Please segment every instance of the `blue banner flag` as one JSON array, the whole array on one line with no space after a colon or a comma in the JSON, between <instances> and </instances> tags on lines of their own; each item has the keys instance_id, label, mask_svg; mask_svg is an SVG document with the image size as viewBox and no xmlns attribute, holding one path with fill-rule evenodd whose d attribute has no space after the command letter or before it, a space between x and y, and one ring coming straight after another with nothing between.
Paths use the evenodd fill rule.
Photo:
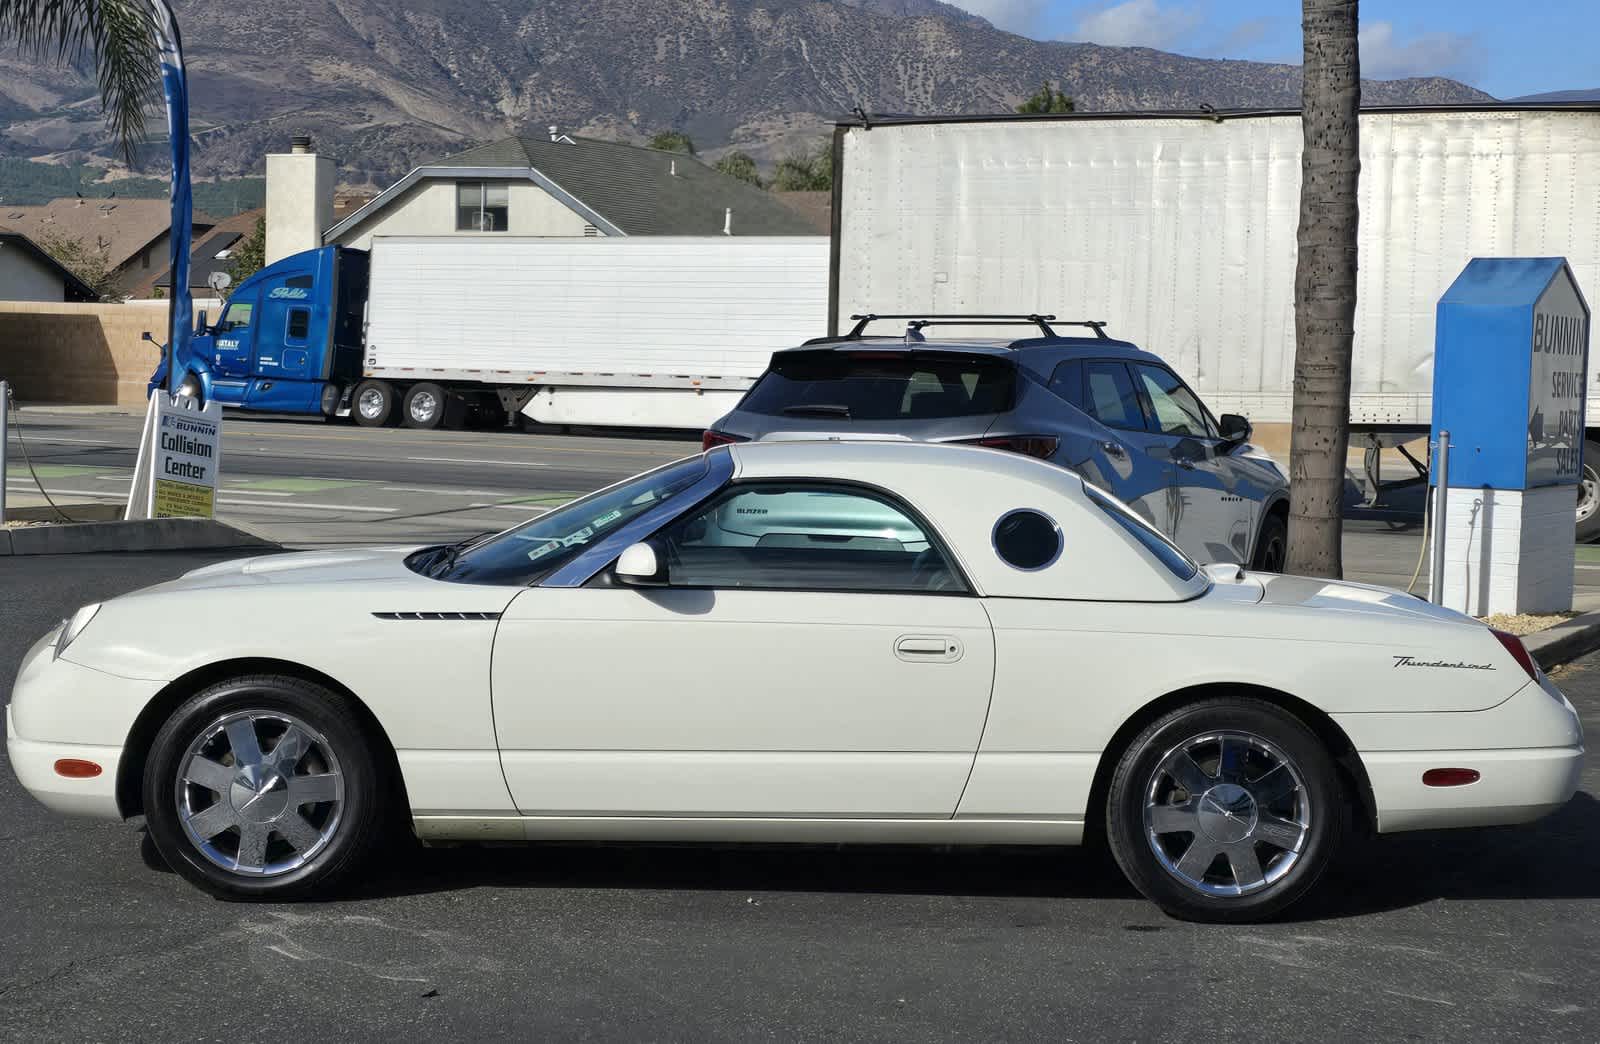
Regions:
<instances>
[{"instance_id":1,"label":"blue banner flag","mask_svg":"<svg viewBox=\"0 0 1600 1044\"><path fill-rule=\"evenodd\" d=\"M160 36L160 59L172 161L170 259L171 293L168 369L168 391L175 395L190 361L189 346L193 320L189 281L192 229L192 203L190 171L189 103L180 32L169 0L151 0Z\"/></svg>"}]
</instances>

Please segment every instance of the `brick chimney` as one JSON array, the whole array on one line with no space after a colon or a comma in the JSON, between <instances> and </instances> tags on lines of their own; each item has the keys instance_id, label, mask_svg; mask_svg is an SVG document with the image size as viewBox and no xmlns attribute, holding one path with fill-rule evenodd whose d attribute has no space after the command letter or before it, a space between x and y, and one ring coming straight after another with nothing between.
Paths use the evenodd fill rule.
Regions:
<instances>
[{"instance_id":1,"label":"brick chimney","mask_svg":"<svg viewBox=\"0 0 1600 1044\"><path fill-rule=\"evenodd\" d=\"M299 135L292 138L289 153L269 154L266 158L266 225L265 262L270 264L290 255L323 246L323 234L333 223L333 200L336 174L333 158L317 154L309 136Z\"/></svg>"}]
</instances>

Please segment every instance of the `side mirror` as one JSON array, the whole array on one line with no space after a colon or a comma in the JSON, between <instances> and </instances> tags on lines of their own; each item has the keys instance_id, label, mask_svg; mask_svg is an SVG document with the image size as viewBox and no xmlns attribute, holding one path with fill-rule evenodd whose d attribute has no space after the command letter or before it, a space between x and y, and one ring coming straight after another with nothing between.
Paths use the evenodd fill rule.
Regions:
<instances>
[{"instance_id":1,"label":"side mirror","mask_svg":"<svg viewBox=\"0 0 1600 1044\"><path fill-rule=\"evenodd\" d=\"M663 586L667 584L667 579L664 556L658 553L657 545L647 541L636 543L627 547L619 558L614 568L614 573L619 582L632 586Z\"/></svg>"},{"instance_id":2,"label":"side mirror","mask_svg":"<svg viewBox=\"0 0 1600 1044\"><path fill-rule=\"evenodd\" d=\"M154 339L150 331L143 331L141 335L141 341L148 342L154 343Z\"/></svg>"},{"instance_id":3,"label":"side mirror","mask_svg":"<svg viewBox=\"0 0 1600 1044\"><path fill-rule=\"evenodd\" d=\"M1219 428L1222 439L1230 444L1239 444L1248 440L1253 432L1253 427L1246 417L1235 414L1223 414L1219 419Z\"/></svg>"}]
</instances>

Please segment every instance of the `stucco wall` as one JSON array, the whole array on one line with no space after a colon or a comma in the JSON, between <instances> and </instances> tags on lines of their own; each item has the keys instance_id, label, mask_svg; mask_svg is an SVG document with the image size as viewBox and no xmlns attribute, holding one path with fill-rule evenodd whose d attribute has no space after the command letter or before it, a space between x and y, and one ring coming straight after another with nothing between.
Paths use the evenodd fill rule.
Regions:
<instances>
[{"instance_id":1,"label":"stucco wall","mask_svg":"<svg viewBox=\"0 0 1600 1044\"><path fill-rule=\"evenodd\" d=\"M583 236L586 220L530 181L510 181L508 196L508 230L504 232L458 232L456 228L456 189L454 180L428 179L416 184L376 214L346 231L336 242L342 245L369 250L373 236L382 235L489 237L512 235L535 236Z\"/></svg>"},{"instance_id":2,"label":"stucco wall","mask_svg":"<svg viewBox=\"0 0 1600 1044\"><path fill-rule=\"evenodd\" d=\"M13 242L0 243L0 301L60 302L64 300L65 290L62 278L24 248Z\"/></svg>"},{"instance_id":3,"label":"stucco wall","mask_svg":"<svg viewBox=\"0 0 1600 1044\"><path fill-rule=\"evenodd\" d=\"M164 342L168 311L166 300L117 304L91 304L0 302L0 376L12 383L17 400L24 402L143 405L147 382L159 361L156 345L141 341L141 333L147 330ZM197 301L194 308L217 315L217 302Z\"/></svg>"}]
</instances>

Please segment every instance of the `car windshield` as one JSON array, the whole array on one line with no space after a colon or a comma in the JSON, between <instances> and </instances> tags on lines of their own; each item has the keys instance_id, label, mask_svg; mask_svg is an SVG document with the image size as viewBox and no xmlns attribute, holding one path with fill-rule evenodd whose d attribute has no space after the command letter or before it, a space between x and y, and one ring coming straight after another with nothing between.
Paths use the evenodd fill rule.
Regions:
<instances>
[{"instance_id":1,"label":"car windshield","mask_svg":"<svg viewBox=\"0 0 1600 1044\"><path fill-rule=\"evenodd\" d=\"M574 501L512 529L467 545L430 548L414 554L407 562L412 569L435 578L466 583L523 585L533 583L582 552L583 548L693 485L708 473L709 461L703 454L675 462Z\"/></svg>"},{"instance_id":2,"label":"car windshield","mask_svg":"<svg viewBox=\"0 0 1600 1044\"><path fill-rule=\"evenodd\" d=\"M820 417L849 421L868 421L938 419L998 413L1011 409L1015 384L1015 367L1009 360L982 355L940 351L830 350L782 352L774 358L773 365L740 404L739 409L769 416Z\"/></svg>"},{"instance_id":3,"label":"car windshield","mask_svg":"<svg viewBox=\"0 0 1600 1044\"><path fill-rule=\"evenodd\" d=\"M1084 491L1090 500L1103 510L1130 534L1166 568L1182 581L1191 580L1201 568L1175 544L1151 525L1109 494L1085 482Z\"/></svg>"}]
</instances>

